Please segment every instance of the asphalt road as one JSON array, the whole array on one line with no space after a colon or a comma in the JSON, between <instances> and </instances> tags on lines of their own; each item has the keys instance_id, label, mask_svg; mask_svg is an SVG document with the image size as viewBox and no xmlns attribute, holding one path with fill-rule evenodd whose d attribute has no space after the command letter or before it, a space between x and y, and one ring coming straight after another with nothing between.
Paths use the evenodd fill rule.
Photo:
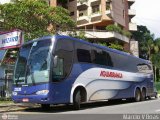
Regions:
<instances>
[{"instance_id":1,"label":"asphalt road","mask_svg":"<svg viewBox=\"0 0 160 120\"><path fill-rule=\"evenodd\" d=\"M132 120L132 118L137 119L145 119L146 116L146 120L151 120L151 119L155 120L160 119L160 99L151 99L153 100L149 100L141 102L120 101L108 102L101 102L95 103L83 104L81 110L76 111L72 109L72 107L71 105L67 106L59 105L61 106L54 106L50 109L46 111L45 111L38 107L39 108L34 108L26 109L23 111L6 113L9 115L17 115L18 118L24 120L102 120L122 120L126 119L128 120ZM132 115L133 113L134 115L133 117ZM127 116L127 115L131 115L131 116ZM150 117L149 115L150 113Z\"/></svg>"}]
</instances>

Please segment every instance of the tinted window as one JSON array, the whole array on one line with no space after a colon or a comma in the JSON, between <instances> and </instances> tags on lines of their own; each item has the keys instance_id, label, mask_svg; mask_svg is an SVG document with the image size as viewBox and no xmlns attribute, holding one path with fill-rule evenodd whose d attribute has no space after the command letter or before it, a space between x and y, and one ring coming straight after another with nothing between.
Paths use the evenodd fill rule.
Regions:
<instances>
[{"instance_id":1,"label":"tinted window","mask_svg":"<svg viewBox=\"0 0 160 120\"><path fill-rule=\"evenodd\" d=\"M152 72L152 67L151 66L144 63L145 64L138 64L137 66L138 72L145 73L152 73L153 71Z\"/></svg>"},{"instance_id":2,"label":"tinted window","mask_svg":"<svg viewBox=\"0 0 160 120\"><path fill-rule=\"evenodd\" d=\"M88 45L80 43L76 43L76 47L77 59L78 62L86 62L91 63L91 56L90 51L91 47Z\"/></svg>"},{"instance_id":3,"label":"tinted window","mask_svg":"<svg viewBox=\"0 0 160 120\"><path fill-rule=\"evenodd\" d=\"M113 63L109 53L100 49L96 48L93 48L92 51L92 62L96 64L104 65L109 66L113 66Z\"/></svg>"},{"instance_id":4,"label":"tinted window","mask_svg":"<svg viewBox=\"0 0 160 120\"><path fill-rule=\"evenodd\" d=\"M73 61L73 42L70 40L62 39L58 39L57 42L55 52L54 57L58 57L57 61L57 65L55 67L54 65L53 72L53 81L58 81L63 79L68 76L71 70Z\"/></svg>"}]
</instances>

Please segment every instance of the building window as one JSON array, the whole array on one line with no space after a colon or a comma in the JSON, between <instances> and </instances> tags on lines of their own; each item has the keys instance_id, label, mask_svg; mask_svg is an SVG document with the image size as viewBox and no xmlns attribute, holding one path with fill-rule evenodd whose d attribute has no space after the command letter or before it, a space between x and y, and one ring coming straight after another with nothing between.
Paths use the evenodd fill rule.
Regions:
<instances>
[{"instance_id":1,"label":"building window","mask_svg":"<svg viewBox=\"0 0 160 120\"><path fill-rule=\"evenodd\" d=\"M92 6L92 13L98 13L100 10L100 6L98 5L94 5L96 6Z\"/></svg>"},{"instance_id":2,"label":"building window","mask_svg":"<svg viewBox=\"0 0 160 120\"><path fill-rule=\"evenodd\" d=\"M79 11L79 17L84 16L88 15L87 14L87 10L81 10L83 11Z\"/></svg>"},{"instance_id":3,"label":"building window","mask_svg":"<svg viewBox=\"0 0 160 120\"><path fill-rule=\"evenodd\" d=\"M125 10L123 10L123 18L125 18Z\"/></svg>"},{"instance_id":4,"label":"building window","mask_svg":"<svg viewBox=\"0 0 160 120\"><path fill-rule=\"evenodd\" d=\"M106 2L106 10L110 10L110 3L108 2Z\"/></svg>"},{"instance_id":5,"label":"building window","mask_svg":"<svg viewBox=\"0 0 160 120\"><path fill-rule=\"evenodd\" d=\"M72 11L71 13L70 11L70 16L74 16L74 11Z\"/></svg>"}]
</instances>

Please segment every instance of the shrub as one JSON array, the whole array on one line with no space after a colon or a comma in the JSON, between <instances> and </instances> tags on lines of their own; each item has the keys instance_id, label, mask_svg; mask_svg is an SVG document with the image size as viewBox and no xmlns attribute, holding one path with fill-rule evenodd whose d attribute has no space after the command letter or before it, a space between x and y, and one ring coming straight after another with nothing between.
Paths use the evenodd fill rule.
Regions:
<instances>
[{"instance_id":1,"label":"shrub","mask_svg":"<svg viewBox=\"0 0 160 120\"><path fill-rule=\"evenodd\" d=\"M126 36L130 38L132 34L131 33L131 32L124 30L123 29L122 33L125 37Z\"/></svg>"},{"instance_id":2,"label":"shrub","mask_svg":"<svg viewBox=\"0 0 160 120\"><path fill-rule=\"evenodd\" d=\"M111 31L119 33L123 32L122 31L122 30L119 26L113 25L108 25L106 28L107 31Z\"/></svg>"},{"instance_id":3,"label":"shrub","mask_svg":"<svg viewBox=\"0 0 160 120\"><path fill-rule=\"evenodd\" d=\"M106 28L107 31L110 31L119 33L124 35L125 36L130 38L132 34L128 31L126 30L122 30L120 26L112 25L108 25Z\"/></svg>"}]
</instances>

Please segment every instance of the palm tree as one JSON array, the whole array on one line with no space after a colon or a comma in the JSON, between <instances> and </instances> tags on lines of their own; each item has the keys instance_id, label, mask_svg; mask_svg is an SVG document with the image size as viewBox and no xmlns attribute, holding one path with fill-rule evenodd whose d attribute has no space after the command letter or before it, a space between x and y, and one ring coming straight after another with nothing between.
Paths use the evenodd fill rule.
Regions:
<instances>
[{"instance_id":1,"label":"palm tree","mask_svg":"<svg viewBox=\"0 0 160 120\"><path fill-rule=\"evenodd\" d=\"M160 73L160 38L156 39L154 41L154 49L152 51L151 60L154 66L154 72L155 80L157 80L157 69L158 71L158 77Z\"/></svg>"}]
</instances>

